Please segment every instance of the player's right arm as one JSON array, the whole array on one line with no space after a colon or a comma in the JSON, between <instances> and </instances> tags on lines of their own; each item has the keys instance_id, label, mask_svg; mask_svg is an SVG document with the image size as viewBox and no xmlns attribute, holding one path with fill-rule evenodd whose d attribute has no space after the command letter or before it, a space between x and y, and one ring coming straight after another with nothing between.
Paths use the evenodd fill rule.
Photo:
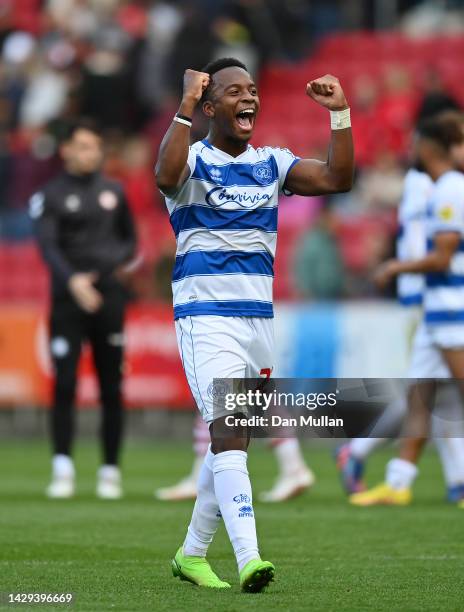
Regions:
<instances>
[{"instance_id":1,"label":"player's right arm","mask_svg":"<svg viewBox=\"0 0 464 612\"><path fill-rule=\"evenodd\" d=\"M64 255L59 245L59 226L58 213L52 199L45 190L34 194L29 201L29 213L34 225L35 234L39 248L45 261L48 265L53 273L63 284L67 284L69 280L75 271Z\"/></svg>"},{"instance_id":2,"label":"player's right arm","mask_svg":"<svg viewBox=\"0 0 464 612\"><path fill-rule=\"evenodd\" d=\"M433 250L421 259L401 261L397 259L390 259L379 266L374 275L374 282L381 288L385 287L393 278L401 274L407 273L412 274L422 274L442 272L446 272L449 268L453 255L458 251L460 243L460 235L456 232L441 232L435 236Z\"/></svg>"},{"instance_id":3,"label":"player's right arm","mask_svg":"<svg viewBox=\"0 0 464 612\"><path fill-rule=\"evenodd\" d=\"M187 163L190 141L190 131L189 126L173 121L162 141L155 170L156 181L161 192L167 195L173 194L180 188L190 175L190 170ZM210 76L205 73L189 70L184 73L184 87L182 101L177 114L192 118L195 109L201 99L203 92L209 84Z\"/></svg>"}]
</instances>

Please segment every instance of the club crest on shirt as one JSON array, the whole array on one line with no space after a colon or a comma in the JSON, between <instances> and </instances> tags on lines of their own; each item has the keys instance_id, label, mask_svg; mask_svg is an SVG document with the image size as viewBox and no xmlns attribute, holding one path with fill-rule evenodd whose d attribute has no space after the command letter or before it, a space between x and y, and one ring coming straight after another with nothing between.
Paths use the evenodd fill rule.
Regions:
<instances>
[{"instance_id":1,"label":"club crest on shirt","mask_svg":"<svg viewBox=\"0 0 464 612\"><path fill-rule=\"evenodd\" d=\"M66 208L69 212L76 212L80 209L81 205L81 201L79 197L75 194L71 194L66 197L66 198L64 203Z\"/></svg>"},{"instance_id":2,"label":"club crest on shirt","mask_svg":"<svg viewBox=\"0 0 464 612\"><path fill-rule=\"evenodd\" d=\"M108 190L101 192L98 199L100 206L106 210L113 210L117 205L117 197L115 193L111 191Z\"/></svg>"},{"instance_id":3,"label":"club crest on shirt","mask_svg":"<svg viewBox=\"0 0 464 612\"><path fill-rule=\"evenodd\" d=\"M262 185L267 185L272 183L273 177L271 166L267 162L263 162L255 165L254 164L252 172L255 180Z\"/></svg>"}]
</instances>

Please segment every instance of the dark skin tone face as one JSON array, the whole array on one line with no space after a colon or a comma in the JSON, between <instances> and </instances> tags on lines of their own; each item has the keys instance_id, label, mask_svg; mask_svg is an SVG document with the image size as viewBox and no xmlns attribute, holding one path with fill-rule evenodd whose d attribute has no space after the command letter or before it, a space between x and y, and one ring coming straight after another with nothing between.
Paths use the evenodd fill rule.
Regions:
<instances>
[{"instance_id":1,"label":"dark skin tone face","mask_svg":"<svg viewBox=\"0 0 464 612\"><path fill-rule=\"evenodd\" d=\"M203 104L203 111L211 120L208 138L212 145L234 156L238 155L246 150L248 142L252 136L260 104L256 85L248 72L238 67L229 67L219 71L213 75L208 98Z\"/></svg>"}]
</instances>

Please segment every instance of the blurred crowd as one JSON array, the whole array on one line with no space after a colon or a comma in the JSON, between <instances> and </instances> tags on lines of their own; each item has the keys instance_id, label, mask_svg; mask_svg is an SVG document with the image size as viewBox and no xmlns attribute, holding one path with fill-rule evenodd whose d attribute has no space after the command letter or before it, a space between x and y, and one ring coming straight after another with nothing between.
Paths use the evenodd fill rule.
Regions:
<instances>
[{"instance_id":1,"label":"blurred crowd","mask_svg":"<svg viewBox=\"0 0 464 612\"><path fill-rule=\"evenodd\" d=\"M95 118L105 130L108 142L107 170L125 183L136 215L149 214L154 205L159 206L151 172L155 151L178 101L185 67L200 68L214 57L233 54L244 60L253 72L272 59L297 59L307 52L311 29L319 25L326 11L321 8L321 19L308 1L296 0L287 3L259 0L199 0L191 1L145 0L126 2L117 0L0 0L0 233L3 238L15 239L27 237L31 229L24 213L29 195L57 170L57 145L64 122L83 115Z\"/></svg>"},{"instance_id":2,"label":"blurred crowd","mask_svg":"<svg viewBox=\"0 0 464 612\"><path fill-rule=\"evenodd\" d=\"M340 29L353 2L296 0L89 0L0 0L0 241L9 242L31 239L31 226L27 214L28 197L60 168L57 149L64 124L81 115L95 118L105 130L107 145L106 172L123 182L136 219L144 257L156 267L141 288L142 293L168 297L167 283L174 247L163 203L155 187L152 170L157 148L178 103L185 66L199 69L214 57L233 55L243 61L256 73L275 62L297 62L308 56L324 34ZM339 229L349 233L336 212L343 207L345 218L349 211L370 209L393 211L400 198L409 136L414 123L428 105L441 104L446 93L438 75L431 71L422 91L418 92L405 69L386 72L383 82L363 74L357 75L352 104L357 117L356 140L360 170L355 191L341 202L335 200L327 210L316 200L307 206L314 212L307 216L307 229L290 261L292 279L279 297L301 296L327 298L366 294L369 290L362 279L366 269L350 260L357 257L343 243ZM325 263L333 273L321 272L321 278L330 278L327 288L307 279L302 271L324 248L328 254ZM395 223L388 221L379 240L371 239L373 254L371 266L391 248ZM205 126L199 118L194 136L201 136ZM403 2L404 8L412 8L418 2ZM349 271L354 268L354 280L350 280Z\"/></svg>"}]
</instances>

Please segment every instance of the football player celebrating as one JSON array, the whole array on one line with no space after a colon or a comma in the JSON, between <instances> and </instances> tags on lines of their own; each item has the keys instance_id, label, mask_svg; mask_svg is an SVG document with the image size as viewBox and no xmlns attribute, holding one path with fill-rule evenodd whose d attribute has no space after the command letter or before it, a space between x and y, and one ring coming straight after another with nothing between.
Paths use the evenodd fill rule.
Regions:
<instances>
[{"instance_id":1,"label":"football player celebrating","mask_svg":"<svg viewBox=\"0 0 464 612\"><path fill-rule=\"evenodd\" d=\"M242 591L259 592L274 578L273 563L261 560L257 540L251 486L247 468L248 433L227 425L224 414L214 408L213 379L254 378L270 374L273 366L273 310L272 299L273 265L276 243L278 197L280 193L310 195L344 192L352 188L354 160L349 108L339 80L329 75L310 82L305 89L308 97L331 111L332 137L327 161L300 159L287 150L271 147L255 148L249 144L260 109L257 87L244 65L238 60L227 58L210 63L202 72L187 70L184 77L184 93L180 108L162 142L156 167L157 184L164 195L177 241L177 253L173 276L174 315L179 348L188 382L202 416L209 426L211 443L199 475L197 498L185 540L172 561L173 574L201 586L227 588L229 584L219 579L206 560L206 554L222 516L236 557ZM210 123L208 137L190 146L190 129L195 108L200 103Z\"/></svg>"}]
</instances>

